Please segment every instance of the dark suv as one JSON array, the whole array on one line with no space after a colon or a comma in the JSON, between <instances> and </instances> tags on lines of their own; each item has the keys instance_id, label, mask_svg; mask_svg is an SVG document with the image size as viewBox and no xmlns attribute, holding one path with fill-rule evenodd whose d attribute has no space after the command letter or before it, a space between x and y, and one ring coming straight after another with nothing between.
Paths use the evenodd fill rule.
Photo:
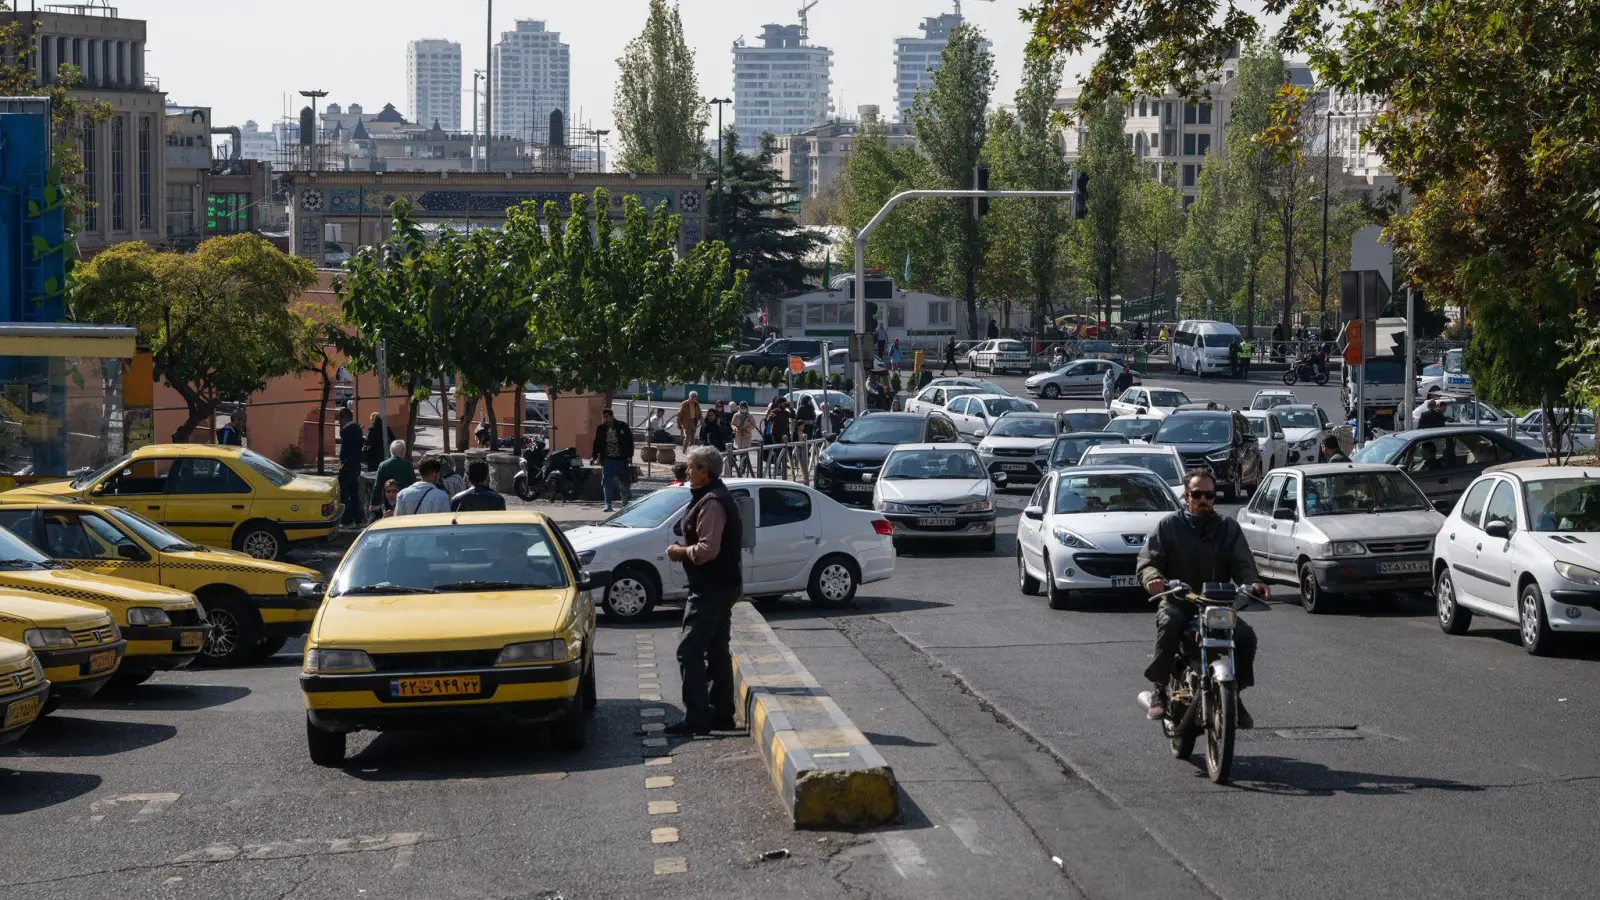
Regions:
<instances>
[{"instance_id":1,"label":"dark suv","mask_svg":"<svg viewBox=\"0 0 1600 900\"><path fill-rule=\"evenodd\" d=\"M733 358L734 365L741 366L748 365L755 369L770 368L788 368L790 356L798 357L807 362L821 356L821 341L816 339L796 339L774 338L756 349L735 354ZM839 345L845 346L845 338L841 338Z\"/></svg>"},{"instance_id":2,"label":"dark suv","mask_svg":"<svg viewBox=\"0 0 1600 900\"><path fill-rule=\"evenodd\" d=\"M1152 444L1169 444L1175 446L1183 460L1185 470L1208 469L1214 474L1222 501L1232 502L1240 492L1254 490L1263 480L1263 465L1257 440L1243 416L1236 411L1179 410L1166 417L1151 439Z\"/></svg>"},{"instance_id":3,"label":"dark suv","mask_svg":"<svg viewBox=\"0 0 1600 900\"><path fill-rule=\"evenodd\" d=\"M870 506L877 477L888 454L896 445L908 443L960 442L961 438L952 420L941 412L911 413L881 412L855 418L822 453L818 459L814 483L815 489L846 505Z\"/></svg>"}]
</instances>

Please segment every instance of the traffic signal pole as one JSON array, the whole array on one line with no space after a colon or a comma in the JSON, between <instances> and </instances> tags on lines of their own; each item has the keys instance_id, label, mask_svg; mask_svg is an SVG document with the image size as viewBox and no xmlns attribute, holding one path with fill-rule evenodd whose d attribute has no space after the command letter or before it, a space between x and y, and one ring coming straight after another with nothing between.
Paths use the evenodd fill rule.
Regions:
<instances>
[{"instance_id":1,"label":"traffic signal pole","mask_svg":"<svg viewBox=\"0 0 1600 900\"><path fill-rule=\"evenodd\" d=\"M854 318L852 348L859 351L860 335L866 332L865 264L864 259L866 245L869 237L885 220L894 208L907 200L924 198L983 199L1017 198L1070 199L1076 195L1076 191L1026 190L925 190L904 191L891 197L877 213L858 232L854 241ZM865 393L866 369L872 353L868 353L852 352L851 368L854 382L853 400L858 414L866 412Z\"/></svg>"},{"instance_id":2,"label":"traffic signal pole","mask_svg":"<svg viewBox=\"0 0 1600 900\"><path fill-rule=\"evenodd\" d=\"M1406 287L1406 319L1404 349L1406 355L1402 418L1396 425L1396 431L1410 430L1410 415L1416 403L1416 353L1414 348L1415 328L1415 316L1414 295L1408 279Z\"/></svg>"}]
</instances>

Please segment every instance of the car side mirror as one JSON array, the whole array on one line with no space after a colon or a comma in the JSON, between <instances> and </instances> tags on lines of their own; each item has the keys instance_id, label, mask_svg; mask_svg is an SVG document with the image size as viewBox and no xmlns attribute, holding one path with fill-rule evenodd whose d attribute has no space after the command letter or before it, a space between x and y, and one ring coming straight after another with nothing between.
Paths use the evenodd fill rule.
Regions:
<instances>
[{"instance_id":1,"label":"car side mirror","mask_svg":"<svg viewBox=\"0 0 1600 900\"><path fill-rule=\"evenodd\" d=\"M1297 513L1291 508L1285 508L1281 507L1274 510L1273 517L1276 520L1280 520L1293 521L1297 520Z\"/></svg>"},{"instance_id":2,"label":"car side mirror","mask_svg":"<svg viewBox=\"0 0 1600 900\"><path fill-rule=\"evenodd\" d=\"M1043 507L1039 506L1029 506L1024 509L1023 515L1030 520L1042 520L1044 513Z\"/></svg>"},{"instance_id":3,"label":"car side mirror","mask_svg":"<svg viewBox=\"0 0 1600 900\"><path fill-rule=\"evenodd\" d=\"M303 600L320 602L325 598L327 586L326 583L303 583L298 586L297 593L298 597Z\"/></svg>"},{"instance_id":4,"label":"car side mirror","mask_svg":"<svg viewBox=\"0 0 1600 900\"><path fill-rule=\"evenodd\" d=\"M974 433L977 438L984 438L987 434L986 429L979 428L981 429L976 429Z\"/></svg>"},{"instance_id":5,"label":"car side mirror","mask_svg":"<svg viewBox=\"0 0 1600 900\"><path fill-rule=\"evenodd\" d=\"M601 590L609 587L612 581L612 573L608 571L602 571L592 572L585 570L579 573L578 589L587 591L594 590Z\"/></svg>"},{"instance_id":6,"label":"car side mirror","mask_svg":"<svg viewBox=\"0 0 1600 900\"><path fill-rule=\"evenodd\" d=\"M1487 523L1484 528L1485 532L1489 537L1501 539L1506 539L1510 537L1510 523L1504 520L1494 520Z\"/></svg>"},{"instance_id":7,"label":"car side mirror","mask_svg":"<svg viewBox=\"0 0 1600 900\"><path fill-rule=\"evenodd\" d=\"M131 543L121 543L117 545L117 554L119 558L134 561L147 561L150 557L145 551L136 545Z\"/></svg>"},{"instance_id":8,"label":"car side mirror","mask_svg":"<svg viewBox=\"0 0 1600 900\"><path fill-rule=\"evenodd\" d=\"M95 484L90 489L90 494L94 496L98 496L102 494L104 489L104 484Z\"/></svg>"}]
</instances>

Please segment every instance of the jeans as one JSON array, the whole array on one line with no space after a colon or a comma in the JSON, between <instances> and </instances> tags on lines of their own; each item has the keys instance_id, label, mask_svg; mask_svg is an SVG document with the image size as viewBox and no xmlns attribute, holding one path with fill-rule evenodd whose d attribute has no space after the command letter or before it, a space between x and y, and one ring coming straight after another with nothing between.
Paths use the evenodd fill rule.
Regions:
<instances>
[{"instance_id":1,"label":"jeans","mask_svg":"<svg viewBox=\"0 0 1600 900\"><path fill-rule=\"evenodd\" d=\"M729 645L731 633L731 608L742 592L740 584L703 591L692 589L686 601L682 636L677 652L683 689L683 700L686 712L685 721L692 725L706 727L732 722L734 714L733 672Z\"/></svg>"},{"instance_id":2,"label":"jeans","mask_svg":"<svg viewBox=\"0 0 1600 900\"><path fill-rule=\"evenodd\" d=\"M1145 678L1153 684L1167 685L1174 670L1175 658L1192 615L1191 610L1186 606L1162 602L1156 618L1157 638L1155 656L1144 672ZM1240 617L1234 632L1234 655L1236 683L1240 691L1254 684L1254 661L1258 644L1256 632Z\"/></svg>"},{"instance_id":3,"label":"jeans","mask_svg":"<svg viewBox=\"0 0 1600 900\"><path fill-rule=\"evenodd\" d=\"M341 465L338 474L341 502L344 506L341 522L345 524L361 524L364 520L364 506L361 496L361 463L357 461L346 461Z\"/></svg>"},{"instance_id":4,"label":"jeans","mask_svg":"<svg viewBox=\"0 0 1600 900\"><path fill-rule=\"evenodd\" d=\"M606 458L601 460L604 503L607 508L611 507L617 493L621 494L624 503L631 502L631 491L625 480L629 461L618 458ZM616 484L614 489L614 480Z\"/></svg>"}]
</instances>

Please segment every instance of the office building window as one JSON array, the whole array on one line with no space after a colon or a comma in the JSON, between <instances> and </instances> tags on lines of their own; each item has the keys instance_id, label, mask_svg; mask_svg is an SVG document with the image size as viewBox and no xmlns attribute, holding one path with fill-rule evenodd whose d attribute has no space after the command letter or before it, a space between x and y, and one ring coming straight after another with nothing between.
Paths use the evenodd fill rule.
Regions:
<instances>
[{"instance_id":1,"label":"office building window","mask_svg":"<svg viewBox=\"0 0 1600 900\"><path fill-rule=\"evenodd\" d=\"M1184 103L1184 124L1197 124L1197 108L1196 104L1190 103Z\"/></svg>"},{"instance_id":2,"label":"office building window","mask_svg":"<svg viewBox=\"0 0 1600 900\"><path fill-rule=\"evenodd\" d=\"M1191 156L1196 154L1197 146L1197 135L1192 133L1183 135L1183 154L1187 156Z\"/></svg>"},{"instance_id":3,"label":"office building window","mask_svg":"<svg viewBox=\"0 0 1600 900\"><path fill-rule=\"evenodd\" d=\"M1182 199L1182 211L1186 213L1194 202L1196 197L1190 196L1184 196Z\"/></svg>"},{"instance_id":4,"label":"office building window","mask_svg":"<svg viewBox=\"0 0 1600 900\"><path fill-rule=\"evenodd\" d=\"M1212 103L1201 103L1198 108L1198 124L1211 124L1212 120Z\"/></svg>"},{"instance_id":5,"label":"office building window","mask_svg":"<svg viewBox=\"0 0 1600 900\"><path fill-rule=\"evenodd\" d=\"M147 229L152 228L151 160L152 142L152 120L150 116L141 116L139 121L138 140L138 228Z\"/></svg>"},{"instance_id":6,"label":"office building window","mask_svg":"<svg viewBox=\"0 0 1600 900\"><path fill-rule=\"evenodd\" d=\"M1196 183L1198 165L1191 164L1184 164L1182 167L1182 187L1193 187Z\"/></svg>"},{"instance_id":7,"label":"office building window","mask_svg":"<svg viewBox=\"0 0 1600 900\"><path fill-rule=\"evenodd\" d=\"M1212 136L1209 134L1200 134L1196 136L1196 155L1203 156L1209 151Z\"/></svg>"},{"instance_id":8,"label":"office building window","mask_svg":"<svg viewBox=\"0 0 1600 900\"><path fill-rule=\"evenodd\" d=\"M111 127L111 209L110 226L112 231L121 231L126 229L125 214L126 210L125 195L125 121L121 116L112 118Z\"/></svg>"},{"instance_id":9,"label":"office building window","mask_svg":"<svg viewBox=\"0 0 1600 900\"><path fill-rule=\"evenodd\" d=\"M84 200L84 227L86 231L98 231L100 227L100 216L98 204L98 177L97 126L91 123L85 123L83 130L83 147L82 151Z\"/></svg>"}]
</instances>

